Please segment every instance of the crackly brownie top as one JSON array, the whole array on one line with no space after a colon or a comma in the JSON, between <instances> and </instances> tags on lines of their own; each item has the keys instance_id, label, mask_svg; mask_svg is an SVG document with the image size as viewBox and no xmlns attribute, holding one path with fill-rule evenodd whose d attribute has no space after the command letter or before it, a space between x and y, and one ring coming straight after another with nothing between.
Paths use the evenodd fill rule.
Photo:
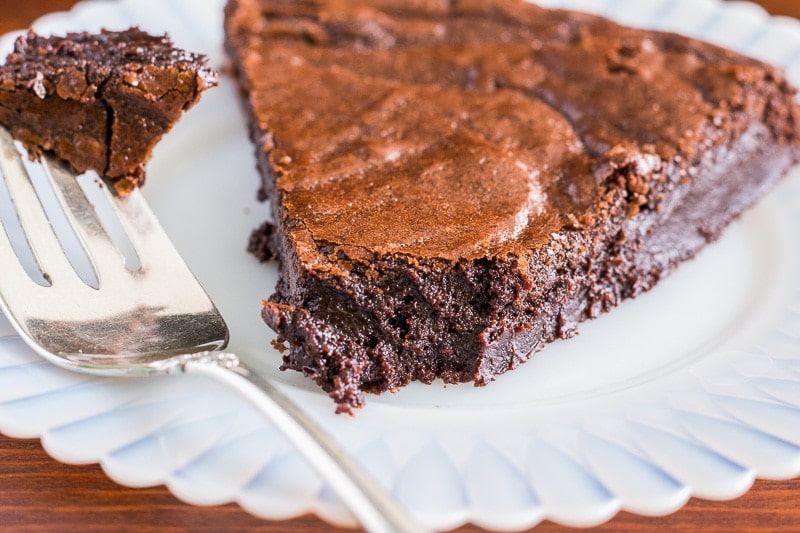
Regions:
<instances>
[{"instance_id":1,"label":"crackly brownie top","mask_svg":"<svg viewBox=\"0 0 800 533\"><path fill-rule=\"evenodd\" d=\"M230 0L227 8L229 44L236 48L257 127L265 134L261 140L301 260L314 264L323 244L353 258L391 253L454 260L530 250L564 227L592 223L602 212L605 181L623 166L628 215L661 208L653 181L691 179L692 163L703 150L732 136L748 116L770 123L768 98L752 97L764 86L782 85L789 92L778 71L724 49L675 35L625 28L600 17L543 8L513 0L458 1Z\"/></svg>"},{"instance_id":2,"label":"crackly brownie top","mask_svg":"<svg viewBox=\"0 0 800 533\"><path fill-rule=\"evenodd\" d=\"M206 57L177 49L166 35L154 36L135 28L122 31L103 30L99 33L69 33L64 36L41 36L31 31L16 40L14 50L8 57L6 63L0 71L0 88L8 90L15 86L30 88L41 98L54 93L61 97L79 100L93 99L99 87L112 78L119 78L122 82L157 96L166 90L176 89L161 82L149 67L196 74L207 87L216 84L216 74L206 66ZM196 88L187 88L187 92L194 92ZM177 79L172 75L169 80Z\"/></svg>"}]
</instances>

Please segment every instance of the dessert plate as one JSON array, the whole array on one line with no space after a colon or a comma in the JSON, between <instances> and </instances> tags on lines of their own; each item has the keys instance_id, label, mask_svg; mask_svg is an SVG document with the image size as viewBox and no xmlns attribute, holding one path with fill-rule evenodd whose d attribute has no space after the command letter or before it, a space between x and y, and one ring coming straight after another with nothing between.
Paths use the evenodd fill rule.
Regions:
<instances>
[{"instance_id":1,"label":"dessert plate","mask_svg":"<svg viewBox=\"0 0 800 533\"><path fill-rule=\"evenodd\" d=\"M743 494L757 477L779 479L800 475L800 231L800 175L796 172L713 245L651 292L582 327L578 338L551 345L532 360L486 388L414 384L395 394L369 398L367 407L352 417L333 415L333 402L298 375L279 372L280 355L270 347L271 335L259 318L260 299L270 294L277 279L275 265L260 265L245 252L249 232L270 216L266 206L254 200L259 180L233 80L224 76L220 87L207 95L160 144L149 166L145 194L176 245L232 326L231 350L274 379L424 523L443 530L469 522L494 530L519 530L547 519L574 526L600 524L622 509L651 516L674 512L692 496L723 500ZM146 382L100 379L67 373L37 358L0 318L0 431L14 437L39 437L52 456L68 463L100 463L111 478L130 487L165 483L181 500L201 506L235 501L251 513L269 519L285 519L311 511L337 525L355 524L348 512L276 432L234 394L201 377L182 376ZM755 4L714 0L540 0L541 4L599 12L629 25L681 31L784 66L795 83L800 82L800 22L770 17ZM223 68L222 0L103 0L79 3L72 11L45 16L33 26L42 33L139 27L152 32L169 32L177 45L209 54L215 67ZM3 56L10 50L15 34L0 39Z\"/></svg>"}]
</instances>

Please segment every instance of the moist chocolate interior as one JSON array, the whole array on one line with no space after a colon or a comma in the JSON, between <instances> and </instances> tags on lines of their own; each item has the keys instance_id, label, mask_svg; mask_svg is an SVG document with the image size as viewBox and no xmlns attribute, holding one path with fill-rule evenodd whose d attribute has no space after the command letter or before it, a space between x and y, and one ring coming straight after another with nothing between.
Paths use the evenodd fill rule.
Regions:
<instances>
[{"instance_id":1,"label":"moist chocolate interior","mask_svg":"<svg viewBox=\"0 0 800 533\"><path fill-rule=\"evenodd\" d=\"M0 120L31 152L52 151L79 173L92 170L116 183L117 189L123 193L144 180L144 164L149 158L153 147L178 119L182 111L194 105L203 90L216 84L216 74L206 66L207 58L180 50L165 36L153 36L134 28L119 32L81 33L44 37L31 32L17 39L14 50L0 68Z\"/></svg>"},{"instance_id":2,"label":"moist chocolate interior","mask_svg":"<svg viewBox=\"0 0 800 533\"><path fill-rule=\"evenodd\" d=\"M330 394L341 412L363 404L363 391L392 391L412 380L485 383L526 360L549 341L574 335L579 324L646 290L718 235L798 160L796 93L777 69L727 50L677 35L625 28L600 17L540 7L512 0L401 2L229 0L226 9L227 44L244 91L265 194L272 202L278 228L253 240L281 259L281 280L262 314L285 350L284 367L304 372Z\"/></svg>"}]
</instances>

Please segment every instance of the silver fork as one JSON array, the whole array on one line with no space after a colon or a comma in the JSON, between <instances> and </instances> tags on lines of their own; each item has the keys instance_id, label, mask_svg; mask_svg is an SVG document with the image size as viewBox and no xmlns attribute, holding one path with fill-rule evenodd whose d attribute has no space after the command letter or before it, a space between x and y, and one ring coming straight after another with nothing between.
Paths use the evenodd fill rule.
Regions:
<instances>
[{"instance_id":1,"label":"silver fork","mask_svg":"<svg viewBox=\"0 0 800 533\"><path fill-rule=\"evenodd\" d=\"M17 148L7 130L0 128L0 168L29 246L42 273L43 283L36 283L24 269L5 230L0 233L0 307L25 342L47 360L66 369L103 376L138 377L183 373L202 374L223 382L238 391L274 424L327 482L367 530L375 532L414 532L423 530L330 437L269 381L253 372L234 355L222 351L228 343L228 329L218 310L187 267L138 191L122 199L104 189L139 260L139 269L129 269L73 174L47 155L40 159L56 197L98 276L96 289L79 278L53 229Z\"/></svg>"}]
</instances>

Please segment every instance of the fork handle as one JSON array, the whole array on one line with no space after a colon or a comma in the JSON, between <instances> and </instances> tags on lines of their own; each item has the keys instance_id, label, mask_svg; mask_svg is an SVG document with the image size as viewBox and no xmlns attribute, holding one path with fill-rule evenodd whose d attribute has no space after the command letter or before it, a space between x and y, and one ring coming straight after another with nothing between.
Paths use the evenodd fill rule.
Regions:
<instances>
[{"instance_id":1,"label":"fork handle","mask_svg":"<svg viewBox=\"0 0 800 533\"><path fill-rule=\"evenodd\" d=\"M400 508L393 498L342 449L336 444L328 434L273 384L248 367L235 355L223 352L204 352L185 357L179 368L185 373L206 375L231 387L243 396L276 426L338 495L367 531L374 533L418 533L425 530L412 519L409 514Z\"/></svg>"}]
</instances>

